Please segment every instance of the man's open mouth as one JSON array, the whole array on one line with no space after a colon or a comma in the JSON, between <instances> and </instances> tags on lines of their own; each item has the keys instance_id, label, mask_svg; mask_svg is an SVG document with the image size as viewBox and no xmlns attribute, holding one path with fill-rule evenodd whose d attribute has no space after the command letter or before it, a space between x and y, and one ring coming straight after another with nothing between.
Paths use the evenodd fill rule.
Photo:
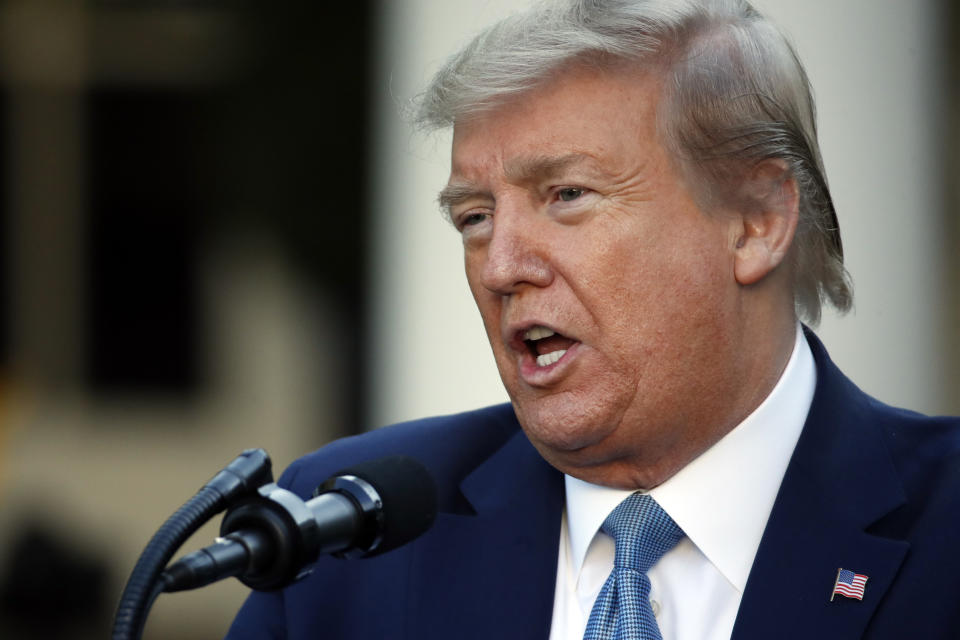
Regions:
<instances>
[{"instance_id":1,"label":"man's open mouth","mask_svg":"<svg viewBox=\"0 0 960 640\"><path fill-rule=\"evenodd\" d=\"M535 359L538 367L545 367L553 364L560 360L569 348L577 342L560 334L548 328L538 325L526 330L523 334L523 341L529 351Z\"/></svg>"}]
</instances>

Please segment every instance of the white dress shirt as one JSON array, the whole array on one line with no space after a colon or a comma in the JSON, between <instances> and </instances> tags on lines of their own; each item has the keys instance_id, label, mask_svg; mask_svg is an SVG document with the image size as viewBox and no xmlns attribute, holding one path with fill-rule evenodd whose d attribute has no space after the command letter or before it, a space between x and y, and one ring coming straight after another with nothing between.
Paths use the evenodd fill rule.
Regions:
<instances>
[{"instance_id":1,"label":"white dress shirt","mask_svg":"<svg viewBox=\"0 0 960 640\"><path fill-rule=\"evenodd\" d=\"M650 569L651 603L664 640L729 640L750 569L784 474L810 408L817 376L810 349L798 324L794 351L777 384L760 406L726 436L662 484L648 492L687 534L679 544ZM613 567L614 545L612 538L599 530L607 515L632 491L610 489L566 476L566 505L561 530L555 598L550 640L582 640L595 599Z\"/></svg>"}]
</instances>

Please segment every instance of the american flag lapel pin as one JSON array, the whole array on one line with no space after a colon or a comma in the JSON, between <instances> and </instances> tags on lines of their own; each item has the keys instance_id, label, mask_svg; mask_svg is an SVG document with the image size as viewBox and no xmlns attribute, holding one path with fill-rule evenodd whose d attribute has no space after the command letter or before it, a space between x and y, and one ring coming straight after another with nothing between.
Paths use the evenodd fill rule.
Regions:
<instances>
[{"instance_id":1,"label":"american flag lapel pin","mask_svg":"<svg viewBox=\"0 0 960 640\"><path fill-rule=\"evenodd\" d=\"M834 598L838 594L848 598L854 598L858 600L862 600L864 595L865 585L869 577L846 569L839 568L830 600L832 602Z\"/></svg>"}]
</instances>

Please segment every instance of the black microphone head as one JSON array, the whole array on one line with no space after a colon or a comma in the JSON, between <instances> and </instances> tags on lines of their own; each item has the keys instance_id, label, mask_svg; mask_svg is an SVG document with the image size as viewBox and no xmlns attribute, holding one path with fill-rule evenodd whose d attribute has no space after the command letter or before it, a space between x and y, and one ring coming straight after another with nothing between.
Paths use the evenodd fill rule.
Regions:
<instances>
[{"instance_id":1,"label":"black microphone head","mask_svg":"<svg viewBox=\"0 0 960 640\"><path fill-rule=\"evenodd\" d=\"M396 548L413 540L427 531L433 523L437 512L437 490L433 479L425 467L418 461L408 456L396 455L360 463L337 472L334 477L352 475L369 483L378 493L382 503L381 536L380 543L366 553L365 557L374 556Z\"/></svg>"}]
</instances>

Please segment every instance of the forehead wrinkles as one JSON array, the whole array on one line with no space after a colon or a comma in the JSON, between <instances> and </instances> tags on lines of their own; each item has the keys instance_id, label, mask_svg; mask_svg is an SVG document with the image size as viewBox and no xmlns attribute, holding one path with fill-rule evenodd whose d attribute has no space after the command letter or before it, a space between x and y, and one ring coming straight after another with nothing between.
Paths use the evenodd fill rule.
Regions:
<instances>
[{"instance_id":1,"label":"forehead wrinkles","mask_svg":"<svg viewBox=\"0 0 960 640\"><path fill-rule=\"evenodd\" d=\"M511 159L504 164L504 173L507 181L517 183L525 182L535 179L542 179L556 177L562 174L574 165L579 164L589 158L587 154L574 152L558 155L536 155Z\"/></svg>"},{"instance_id":2,"label":"forehead wrinkles","mask_svg":"<svg viewBox=\"0 0 960 640\"><path fill-rule=\"evenodd\" d=\"M491 177L496 178L498 172L506 182L517 184L538 180L548 179L561 176L572 167L593 159L590 154L577 152L554 154L540 154L516 157L495 163L491 161L481 162L466 167L461 163L455 163L447 188L459 191L466 187L489 182Z\"/></svg>"}]
</instances>

